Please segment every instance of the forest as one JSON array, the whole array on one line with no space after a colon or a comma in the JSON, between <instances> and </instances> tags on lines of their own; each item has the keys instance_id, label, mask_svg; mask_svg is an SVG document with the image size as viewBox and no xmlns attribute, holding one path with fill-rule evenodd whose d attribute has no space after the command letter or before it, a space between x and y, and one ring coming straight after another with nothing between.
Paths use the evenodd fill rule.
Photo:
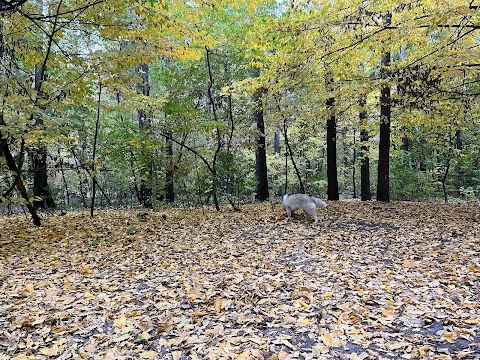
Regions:
<instances>
[{"instance_id":1,"label":"forest","mask_svg":"<svg viewBox=\"0 0 480 360\"><path fill-rule=\"evenodd\" d=\"M480 101L480 1L474 0L57 0L0 0L0 360L94 359L221 360L329 360L480 359ZM285 194L296 194L292 199L316 199L314 222L280 204Z\"/></svg>"},{"instance_id":2,"label":"forest","mask_svg":"<svg viewBox=\"0 0 480 360\"><path fill-rule=\"evenodd\" d=\"M44 208L85 208L139 205L150 207L171 203L191 206L227 204L237 210L241 203L278 198L285 193L314 193L331 200L359 197L363 200L445 200L451 198L469 201L478 199L480 186L479 109L479 4L459 1L210 1L22 1L3 1L0 34L1 77L0 152L0 201L4 213L11 213L20 206L29 210L37 224L36 210Z\"/></svg>"}]
</instances>

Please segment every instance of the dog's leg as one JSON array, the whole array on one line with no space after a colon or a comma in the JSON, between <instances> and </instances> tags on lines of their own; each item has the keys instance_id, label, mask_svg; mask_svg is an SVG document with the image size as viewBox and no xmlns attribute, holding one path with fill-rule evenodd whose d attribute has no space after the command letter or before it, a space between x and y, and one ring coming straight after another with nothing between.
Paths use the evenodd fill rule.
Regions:
<instances>
[{"instance_id":1,"label":"dog's leg","mask_svg":"<svg viewBox=\"0 0 480 360\"><path fill-rule=\"evenodd\" d=\"M285 207L285 208L287 215L287 221L290 220L292 213L291 214L291 209L289 207Z\"/></svg>"},{"instance_id":2,"label":"dog's leg","mask_svg":"<svg viewBox=\"0 0 480 360\"><path fill-rule=\"evenodd\" d=\"M314 202L307 204L307 205L304 210L305 210L305 215L307 218L307 214L314 219L316 225L318 222L318 218L316 212L316 206Z\"/></svg>"}]
</instances>

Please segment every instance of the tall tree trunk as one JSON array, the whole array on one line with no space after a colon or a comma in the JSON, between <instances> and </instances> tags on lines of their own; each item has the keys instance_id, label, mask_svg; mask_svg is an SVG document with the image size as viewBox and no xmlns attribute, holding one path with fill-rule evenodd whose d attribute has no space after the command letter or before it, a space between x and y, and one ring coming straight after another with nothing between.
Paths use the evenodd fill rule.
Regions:
<instances>
[{"instance_id":1,"label":"tall tree trunk","mask_svg":"<svg viewBox=\"0 0 480 360\"><path fill-rule=\"evenodd\" d=\"M286 147L285 154L285 194L287 193L288 183L288 170L287 166L288 162L288 156L289 156L295 171L300 188L300 191L303 195L305 192L305 188L301 176L300 172L296 164L290 144L288 136L288 127L287 118L282 111L278 98L275 98L276 103L277 107L279 113L283 119L283 133L285 144L285 149Z\"/></svg>"},{"instance_id":2,"label":"tall tree trunk","mask_svg":"<svg viewBox=\"0 0 480 360\"><path fill-rule=\"evenodd\" d=\"M55 207L55 204L48 185L48 177L47 172L48 168L47 159L47 150L44 145L40 145L34 150L32 150L33 168L34 179L33 184L34 197L33 206L37 208ZM44 64L42 67L36 71L34 85L37 92L37 99L41 99L44 95L41 89L45 72ZM44 126L44 122L42 116L35 116L35 128L40 129ZM43 106L41 110L45 110Z\"/></svg>"},{"instance_id":3,"label":"tall tree trunk","mask_svg":"<svg viewBox=\"0 0 480 360\"><path fill-rule=\"evenodd\" d=\"M217 142L217 146L214 154L212 162L212 166L209 168L212 176L212 192L214 204L217 211L220 211L220 208L218 200L218 180L216 167L219 154L222 146L221 135L219 127L217 125L216 130ZM213 96L213 86L214 82L210 60L210 51L207 46L205 47L206 53L206 63L209 77L209 81L207 89L207 94L212 108L212 112L215 122L218 122L218 118L216 105Z\"/></svg>"},{"instance_id":4,"label":"tall tree trunk","mask_svg":"<svg viewBox=\"0 0 480 360\"><path fill-rule=\"evenodd\" d=\"M171 138L172 138L172 132L170 131L166 133L166 138L167 154L168 164L165 176L165 189L166 199L169 203L173 203L175 200L175 196L173 178L173 146Z\"/></svg>"},{"instance_id":5,"label":"tall tree trunk","mask_svg":"<svg viewBox=\"0 0 480 360\"><path fill-rule=\"evenodd\" d=\"M357 160L356 141L356 132L354 128L353 133L353 153L352 172L353 194L353 198L357 198L356 181L356 164Z\"/></svg>"},{"instance_id":6,"label":"tall tree trunk","mask_svg":"<svg viewBox=\"0 0 480 360\"><path fill-rule=\"evenodd\" d=\"M92 162L91 170L92 182L92 195L90 211L90 215L93 219L95 202L96 188L97 180L95 166L96 154L96 150L98 137L98 133L100 118L100 107L101 101L102 85L100 81L99 82L98 100L97 105L97 113L95 125L95 129L93 149Z\"/></svg>"},{"instance_id":7,"label":"tall tree trunk","mask_svg":"<svg viewBox=\"0 0 480 360\"><path fill-rule=\"evenodd\" d=\"M66 205L69 206L70 204L70 194L68 185L65 174L64 167L64 163L60 150L58 150L59 162L60 169L62 178L64 184L66 199Z\"/></svg>"},{"instance_id":8,"label":"tall tree trunk","mask_svg":"<svg viewBox=\"0 0 480 360\"><path fill-rule=\"evenodd\" d=\"M390 140L391 104L390 86L387 84L382 85L380 103L380 124L379 147L378 175L377 186L377 201L383 201L387 202L390 200L389 185L389 170ZM388 79L389 66L391 61L390 51L385 51L381 61L381 79ZM387 13L385 17L385 25L388 26L391 24L391 14Z\"/></svg>"},{"instance_id":9,"label":"tall tree trunk","mask_svg":"<svg viewBox=\"0 0 480 360\"><path fill-rule=\"evenodd\" d=\"M34 189L34 199L33 206L37 208L54 207L55 204L48 185L47 164L47 150L44 145L39 145L37 149L33 151L33 155ZM58 23L61 6L63 1L60 0L57 5L55 17L54 15L51 31L48 35L45 53L42 64L36 68L34 83L34 87L36 92L35 105L38 105L38 103L45 95L43 91L43 84L45 80L48 60L51 52L55 34L58 30ZM35 128L41 128L45 125L42 116L35 116ZM45 5L42 0L41 5L43 14ZM40 105L41 110L45 110L45 105Z\"/></svg>"},{"instance_id":10,"label":"tall tree trunk","mask_svg":"<svg viewBox=\"0 0 480 360\"><path fill-rule=\"evenodd\" d=\"M337 170L337 160L336 137L336 119L334 106L335 101L334 97L331 97L326 100L327 117L327 129L326 133L327 139L326 138L327 150L327 194L328 200L339 200L339 194ZM332 91L333 85L333 77L330 77L327 81L327 90Z\"/></svg>"},{"instance_id":11,"label":"tall tree trunk","mask_svg":"<svg viewBox=\"0 0 480 360\"><path fill-rule=\"evenodd\" d=\"M367 126L367 111L363 110L359 113L361 128L360 136L361 148L361 200L366 201L371 200L370 179L370 172L369 149L368 145L369 137ZM366 102L363 98L360 103L362 107L365 106Z\"/></svg>"},{"instance_id":12,"label":"tall tree trunk","mask_svg":"<svg viewBox=\"0 0 480 360\"><path fill-rule=\"evenodd\" d=\"M152 178L152 154L144 153L140 160L145 163L140 167L144 170L140 177L140 196L143 207L152 208L152 201L151 203L152 194L151 181L148 180ZM137 93L148 97L150 89L149 76L149 68L147 64L142 64L138 66L137 72L141 81L137 86ZM138 122L141 135L147 137L150 135L151 127L151 123L148 117L146 109L138 109Z\"/></svg>"},{"instance_id":13,"label":"tall tree trunk","mask_svg":"<svg viewBox=\"0 0 480 360\"><path fill-rule=\"evenodd\" d=\"M257 136L255 140L256 144L256 177L257 181L256 194L255 198L260 201L264 201L269 198L268 179L267 166L266 151L265 128L263 112L263 106L261 97L261 93L258 89L253 96L254 111L253 116L257 129ZM258 77L259 73L258 69L253 69L252 73L252 77Z\"/></svg>"}]
</instances>

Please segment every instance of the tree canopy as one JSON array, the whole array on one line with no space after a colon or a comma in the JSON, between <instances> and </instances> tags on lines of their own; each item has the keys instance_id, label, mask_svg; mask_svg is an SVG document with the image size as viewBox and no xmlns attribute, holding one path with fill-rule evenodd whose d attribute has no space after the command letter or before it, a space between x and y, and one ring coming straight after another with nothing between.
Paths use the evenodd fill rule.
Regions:
<instances>
[{"instance_id":1,"label":"tree canopy","mask_svg":"<svg viewBox=\"0 0 480 360\"><path fill-rule=\"evenodd\" d=\"M357 196L358 171L367 159L379 168L386 155L377 149L384 141L380 124L388 125L387 190L395 200L457 196L469 199L478 198L480 153L479 142L479 6L473 1L308 1L102 1L40 0L2 3L0 26L0 98L1 102L0 133L0 200L4 206L27 205L32 213L40 206L69 206L101 204L157 203L165 200L193 204L228 201L235 209L241 201L253 199L258 179L259 148L266 148L267 188L272 196L299 191L325 194L332 179L327 178L327 163L336 165L332 176L338 177L338 190L345 196ZM334 159L327 157L326 119L334 128ZM255 124L254 116L261 111L264 127ZM385 174L371 172L372 180ZM95 188L102 193L95 201Z\"/></svg>"}]
</instances>

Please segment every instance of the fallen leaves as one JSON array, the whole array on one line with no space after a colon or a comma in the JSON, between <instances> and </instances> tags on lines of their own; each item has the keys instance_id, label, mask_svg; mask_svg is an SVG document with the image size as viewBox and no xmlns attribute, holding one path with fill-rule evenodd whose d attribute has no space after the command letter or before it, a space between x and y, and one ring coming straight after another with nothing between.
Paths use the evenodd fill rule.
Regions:
<instances>
[{"instance_id":1,"label":"fallen leaves","mask_svg":"<svg viewBox=\"0 0 480 360\"><path fill-rule=\"evenodd\" d=\"M273 211L266 205L245 206L241 212L220 213L203 210L168 210L166 222L161 213L149 211L140 220L134 211L102 211L93 219L81 211L46 218L42 228L31 227L28 219L18 217L0 219L0 359L90 358L95 359L345 359L398 358L473 359L479 352L480 335L478 331L480 316L478 296L480 265L479 209L473 206L414 203L394 203L388 211L375 211L370 203L350 202L330 203L326 211L319 212L320 221L316 227L301 220L286 222L273 215L283 213L279 205Z\"/></svg>"}]
</instances>

